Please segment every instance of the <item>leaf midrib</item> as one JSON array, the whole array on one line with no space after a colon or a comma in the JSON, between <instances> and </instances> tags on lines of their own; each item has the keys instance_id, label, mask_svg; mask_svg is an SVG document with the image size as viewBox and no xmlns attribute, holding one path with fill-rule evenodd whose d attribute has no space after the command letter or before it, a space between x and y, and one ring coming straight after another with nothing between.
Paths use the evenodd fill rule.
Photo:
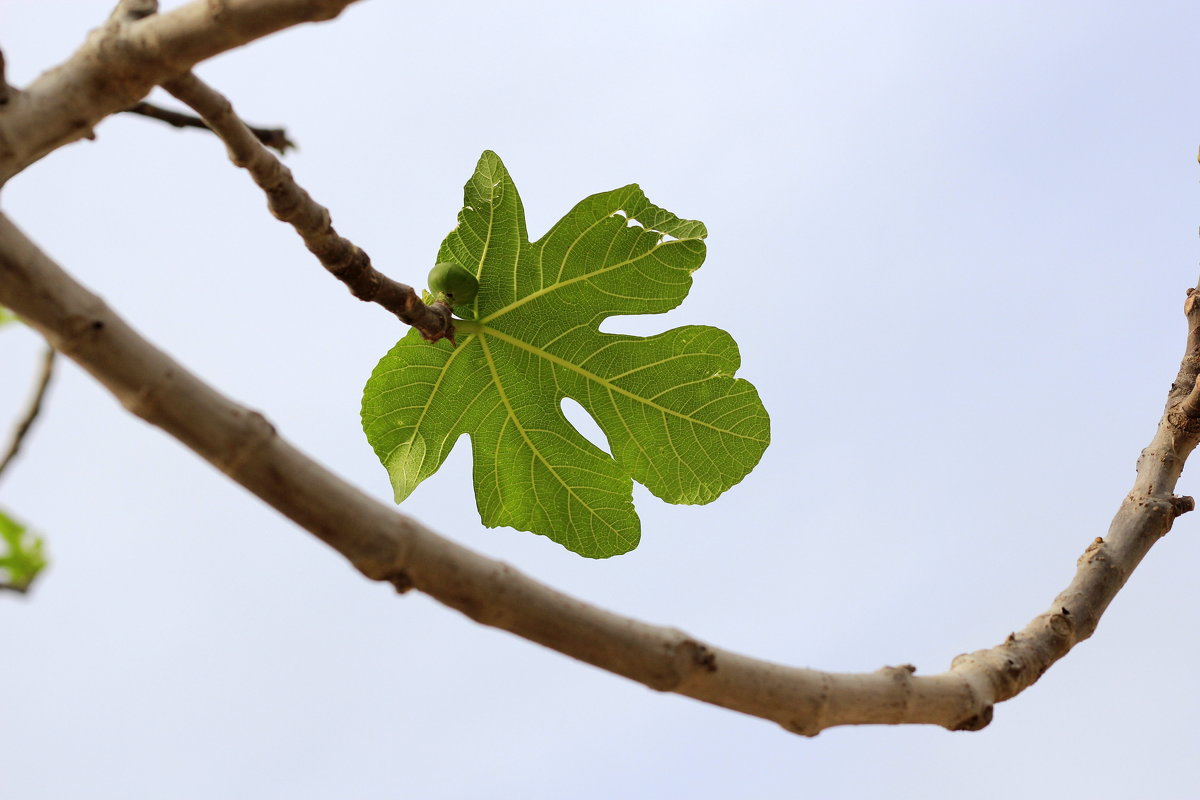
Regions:
<instances>
[{"instance_id":1,"label":"leaf midrib","mask_svg":"<svg viewBox=\"0 0 1200 800\"><path fill-rule=\"evenodd\" d=\"M482 323L491 322L519 308L529 302L575 283L593 278L618 268L626 266L650 255L657 251L663 245L659 244L644 253L632 258L566 280L558 281L543 288L530 293L524 297L509 304L479 320Z\"/></svg>"},{"instance_id":2,"label":"leaf midrib","mask_svg":"<svg viewBox=\"0 0 1200 800\"><path fill-rule=\"evenodd\" d=\"M555 468L543 455L531 439L513 407L503 386L500 375L485 337L480 336L479 341L494 384L509 417L529 449L543 465L579 504L588 510L593 517L599 520L619 539L623 539L620 531L594 509L584 498L577 494L573 485L562 477Z\"/></svg>"},{"instance_id":3,"label":"leaf midrib","mask_svg":"<svg viewBox=\"0 0 1200 800\"><path fill-rule=\"evenodd\" d=\"M672 416L723 434L755 442L764 441L759 438L738 433L694 418L656 403L652 400L633 393L582 367L497 329L486 325L484 321L459 320L455 322L456 329L478 335L486 350L486 337L490 335L543 359L573 372L605 388L648 406L666 415ZM488 360L491 367L491 358L489 353Z\"/></svg>"}]
</instances>

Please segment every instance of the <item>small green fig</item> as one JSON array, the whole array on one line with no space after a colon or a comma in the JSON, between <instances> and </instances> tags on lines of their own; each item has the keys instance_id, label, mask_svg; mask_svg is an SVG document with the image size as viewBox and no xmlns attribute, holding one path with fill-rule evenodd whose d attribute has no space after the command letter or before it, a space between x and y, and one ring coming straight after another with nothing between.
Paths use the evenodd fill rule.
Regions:
<instances>
[{"instance_id":1,"label":"small green fig","mask_svg":"<svg viewBox=\"0 0 1200 800\"><path fill-rule=\"evenodd\" d=\"M461 265L453 262L442 262L436 264L429 273L428 284L431 291L436 295L443 295L450 306L471 302L476 296L479 286L477 278Z\"/></svg>"}]
</instances>

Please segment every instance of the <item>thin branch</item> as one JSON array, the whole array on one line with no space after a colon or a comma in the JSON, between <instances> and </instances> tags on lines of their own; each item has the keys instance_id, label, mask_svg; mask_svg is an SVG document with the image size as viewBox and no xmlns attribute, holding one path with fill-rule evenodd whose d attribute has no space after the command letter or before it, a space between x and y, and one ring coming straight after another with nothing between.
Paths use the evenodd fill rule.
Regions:
<instances>
[{"instance_id":1,"label":"thin branch","mask_svg":"<svg viewBox=\"0 0 1200 800\"><path fill-rule=\"evenodd\" d=\"M40 412L53 374L56 352L52 347L46 346L34 391L24 412L14 428L6 453L0 461L0 477L16 457Z\"/></svg>"},{"instance_id":2,"label":"thin branch","mask_svg":"<svg viewBox=\"0 0 1200 800\"><path fill-rule=\"evenodd\" d=\"M126 113L136 114L163 122L176 128L192 128L210 131L212 130L203 120L198 117L164 108L147 102L142 101L123 111ZM247 126L249 131L259 142L281 154L285 154L297 146L289 138L284 128L266 128Z\"/></svg>"},{"instance_id":3,"label":"thin branch","mask_svg":"<svg viewBox=\"0 0 1200 800\"><path fill-rule=\"evenodd\" d=\"M661 691L669 691L773 721L794 732L810 736L835 725L878 723L928 723L959 730L975 730L990 722L994 705L1032 685L1055 661L1092 634L1104 610L1150 548L1193 503L1172 493L1186 459L1200 438L1200 419L1181 407L1200 374L1200 301L1190 296L1186 308L1190 332L1186 352L1155 437L1139 461L1137 478L1104 539L1096 539L1083 553L1073 580L1044 613L998 646L957 658L946 673L918 677L910 664L863 674L839 674L782 666L713 647L675 629L656 626L614 614L540 584L506 564L481 556L434 533L417 521L374 500L302 454L279 435L263 415L232 402L142 338L98 298L67 275L4 216L0 214L0 302L12 308L111 391L133 413L168 432L259 497L341 553L366 577L392 583L400 591L416 588L483 624L494 626Z\"/></svg>"},{"instance_id":4,"label":"thin branch","mask_svg":"<svg viewBox=\"0 0 1200 800\"><path fill-rule=\"evenodd\" d=\"M150 6L138 0L120 6L110 19L93 33L67 61L41 75L23 91L12 93L8 103L0 108L0 185L57 147L92 136L94 126L109 115L127 109L145 97L153 87L187 72L200 61L296 24L333 19L355 0L196 0L163 13L137 17Z\"/></svg>"},{"instance_id":5,"label":"thin branch","mask_svg":"<svg viewBox=\"0 0 1200 800\"><path fill-rule=\"evenodd\" d=\"M358 299L379 304L404 322L418 329L426 339L433 341L454 335L448 307L441 303L426 306L411 286L395 281L376 270L363 250L337 233L332 225L330 213L296 183L290 170L262 145L238 117L227 99L190 73L162 85L166 90L197 112L204 121L224 142L234 164L245 169L266 195L271 212L279 219L291 225L302 238L307 247L330 273L343 282Z\"/></svg>"}]
</instances>

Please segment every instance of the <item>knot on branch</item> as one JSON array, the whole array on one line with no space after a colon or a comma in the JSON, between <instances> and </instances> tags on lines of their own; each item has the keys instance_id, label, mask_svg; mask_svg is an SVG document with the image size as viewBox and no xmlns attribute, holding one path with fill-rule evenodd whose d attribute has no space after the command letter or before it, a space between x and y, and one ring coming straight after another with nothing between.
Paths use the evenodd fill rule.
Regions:
<instances>
[{"instance_id":1,"label":"knot on branch","mask_svg":"<svg viewBox=\"0 0 1200 800\"><path fill-rule=\"evenodd\" d=\"M404 594L415 588L415 584L409 573L401 569L390 573L382 577L381 580L390 583L394 588L397 594Z\"/></svg>"},{"instance_id":2,"label":"knot on branch","mask_svg":"<svg viewBox=\"0 0 1200 800\"><path fill-rule=\"evenodd\" d=\"M1172 419L1172 422L1182 428L1190 428L1200 417L1200 376L1198 376L1186 397L1177 406L1177 416L1182 419Z\"/></svg>"},{"instance_id":3,"label":"knot on branch","mask_svg":"<svg viewBox=\"0 0 1200 800\"><path fill-rule=\"evenodd\" d=\"M456 345L454 336L455 332L451 310L445 303L439 301L429 306L423 306L427 311L425 315L413 314L413 321L402 316L401 319L411 325L418 328L422 337L427 341L436 342L444 338L449 340L452 345Z\"/></svg>"},{"instance_id":4,"label":"knot on branch","mask_svg":"<svg viewBox=\"0 0 1200 800\"><path fill-rule=\"evenodd\" d=\"M1084 552L1077 561L1077 566L1081 566L1085 563L1104 558L1103 549L1106 541L1101 537L1096 537L1087 547Z\"/></svg>"},{"instance_id":5,"label":"knot on branch","mask_svg":"<svg viewBox=\"0 0 1200 800\"><path fill-rule=\"evenodd\" d=\"M877 671L882 674L889 675L898 680L905 680L917 671L917 666L910 664L905 664L897 666L884 666Z\"/></svg>"},{"instance_id":6,"label":"knot on branch","mask_svg":"<svg viewBox=\"0 0 1200 800\"><path fill-rule=\"evenodd\" d=\"M226 474L236 477L248 461L254 460L257 453L278 437L277 431L272 423L260 412L243 408L236 408L229 411L230 429L235 435L224 453L212 459L213 463Z\"/></svg>"},{"instance_id":7,"label":"knot on branch","mask_svg":"<svg viewBox=\"0 0 1200 800\"><path fill-rule=\"evenodd\" d=\"M110 22L135 21L158 13L158 0L120 0L109 17Z\"/></svg>"},{"instance_id":8,"label":"knot on branch","mask_svg":"<svg viewBox=\"0 0 1200 800\"><path fill-rule=\"evenodd\" d=\"M1052 636L1059 639L1070 640L1074 632L1075 626L1074 620L1071 619L1069 610L1064 607L1059 612L1051 613L1045 615L1046 623Z\"/></svg>"},{"instance_id":9,"label":"knot on branch","mask_svg":"<svg viewBox=\"0 0 1200 800\"><path fill-rule=\"evenodd\" d=\"M1194 500L1190 497L1171 495L1166 497L1135 490L1128 495L1125 502L1129 511L1136 515L1143 516L1158 532L1158 536L1164 536L1170 529L1174 520L1182 514L1194 509Z\"/></svg>"},{"instance_id":10,"label":"knot on branch","mask_svg":"<svg viewBox=\"0 0 1200 800\"><path fill-rule=\"evenodd\" d=\"M1195 500L1190 496L1183 496L1173 495L1170 500L1173 516L1176 518L1195 509Z\"/></svg>"},{"instance_id":11,"label":"knot on branch","mask_svg":"<svg viewBox=\"0 0 1200 800\"><path fill-rule=\"evenodd\" d=\"M667 645L669 654L668 668L664 671L651 676L651 680L646 682L650 687L659 691L677 691L694 673L714 673L718 668L715 652L701 642L682 631L675 630L676 641Z\"/></svg>"},{"instance_id":12,"label":"knot on branch","mask_svg":"<svg viewBox=\"0 0 1200 800\"><path fill-rule=\"evenodd\" d=\"M105 318L110 314L103 302L98 302L94 308L87 309L87 313L69 315L63 321L59 337L51 342L59 352L72 357L93 345L104 335L106 328Z\"/></svg>"},{"instance_id":13,"label":"knot on branch","mask_svg":"<svg viewBox=\"0 0 1200 800\"><path fill-rule=\"evenodd\" d=\"M994 709L994 705L987 705L980 713L972 716L960 722L951 729L955 731L978 731L988 726L993 719Z\"/></svg>"}]
</instances>

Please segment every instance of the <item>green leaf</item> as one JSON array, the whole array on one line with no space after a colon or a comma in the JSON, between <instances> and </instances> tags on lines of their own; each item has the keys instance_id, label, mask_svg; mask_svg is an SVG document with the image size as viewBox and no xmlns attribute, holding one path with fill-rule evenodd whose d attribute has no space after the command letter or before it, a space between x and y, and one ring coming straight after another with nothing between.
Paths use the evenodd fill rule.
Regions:
<instances>
[{"instance_id":1,"label":"green leaf","mask_svg":"<svg viewBox=\"0 0 1200 800\"><path fill-rule=\"evenodd\" d=\"M413 329L378 364L364 390L362 418L366 436L389 473L398 503L439 468L462 433L471 435L476 497L483 524L537 532L584 556L607 557L633 549L640 539L640 524L632 505L632 478L669 503L707 504L740 480L756 465L769 441L769 418L751 383L733 376L740 362L737 346L727 332L708 326L686 326L648 337L600 333L597 326L610 315L663 313L681 304L705 255L705 226L652 205L636 184L584 199L537 242L528 241L522 204L508 172L495 153L485 152L465 189L465 205L435 260L463 265L480 280L476 299L455 309L457 348L445 341L430 344ZM592 415L606 436L611 455L590 442L570 425L560 407L564 396L575 400Z\"/></svg>"},{"instance_id":2,"label":"green leaf","mask_svg":"<svg viewBox=\"0 0 1200 800\"><path fill-rule=\"evenodd\" d=\"M17 320L17 316L3 306L0 306L0 327L10 322L13 322Z\"/></svg>"},{"instance_id":3,"label":"green leaf","mask_svg":"<svg viewBox=\"0 0 1200 800\"><path fill-rule=\"evenodd\" d=\"M26 528L0 510L0 542L3 546L0 550L0 571L7 573L6 583L24 592L47 564L43 549L43 542L42 538L28 532Z\"/></svg>"}]
</instances>

